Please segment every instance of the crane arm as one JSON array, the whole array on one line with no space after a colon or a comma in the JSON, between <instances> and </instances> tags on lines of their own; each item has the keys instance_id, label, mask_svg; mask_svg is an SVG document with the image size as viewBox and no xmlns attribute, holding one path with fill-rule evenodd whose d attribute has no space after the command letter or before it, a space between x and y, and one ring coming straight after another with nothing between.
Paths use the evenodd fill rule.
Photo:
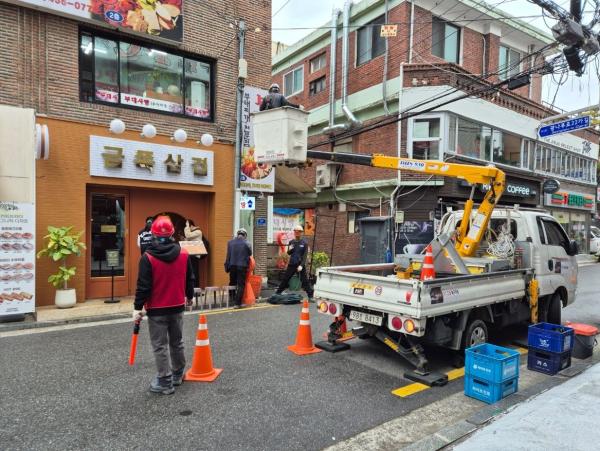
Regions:
<instances>
[{"instance_id":1,"label":"crane arm","mask_svg":"<svg viewBox=\"0 0 600 451\"><path fill-rule=\"evenodd\" d=\"M470 196L465 203L463 219L457 233L456 248L460 256L470 256L474 255L483 237L494 209L505 189L505 173L496 167L454 163L432 160L421 160L388 156L381 154L367 155L309 150L306 155L311 158L342 163L357 164L386 169L405 170L413 172L462 179L473 185ZM488 187L487 191L477 210L472 223L470 219L473 206L473 199L475 184L482 184Z\"/></svg>"}]
</instances>

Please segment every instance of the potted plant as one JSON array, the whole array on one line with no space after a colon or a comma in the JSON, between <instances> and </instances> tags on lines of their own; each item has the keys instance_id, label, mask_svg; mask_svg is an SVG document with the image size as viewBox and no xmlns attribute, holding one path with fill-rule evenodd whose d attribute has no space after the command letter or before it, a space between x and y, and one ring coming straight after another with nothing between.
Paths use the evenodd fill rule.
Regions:
<instances>
[{"instance_id":1,"label":"potted plant","mask_svg":"<svg viewBox=\"0 0 600 451\"><path fill-rule=\"evenodd\" d=\"M327 266L330 264L329 257L327 253L321 251L312 253L312 257L310 269L311 274L310 275L311 281L313 284L316 282L317 272L319 268Z\"/></svg>"},{"instance_id":2,"label":"potted plant","mask_svg":"<svg viewBox=\"0 0 600 451\"><path fill-rule=\"evenodd\" d=\"M56 288L55 301L55 305L59 308L68 308L73 307L76 303L76 292L74 288L69 289L67 283L76 273L76 267L67 267L66 262L67 258L71 255L80 256L81 250L86 248L84 243L79 241L83 231L75 234L70 232L74 227L58 227L48 226L48 234L43 238L47 240L45 248L38 252L37 257L47 256L54 262L62 261L62 263L58 268L58 272L49 276L48 281Z\"/></svg>"}]
</instances>

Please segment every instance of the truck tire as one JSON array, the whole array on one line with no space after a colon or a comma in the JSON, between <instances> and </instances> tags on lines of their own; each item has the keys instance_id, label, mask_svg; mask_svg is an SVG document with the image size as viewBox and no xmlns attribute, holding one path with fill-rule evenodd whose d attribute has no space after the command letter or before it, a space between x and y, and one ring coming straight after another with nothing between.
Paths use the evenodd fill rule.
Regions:
<instances>
[{"instance_id":1,"label":"truck tire","mask_svg":"<svg viewBox=\"0 0 600 451\"><path fill-rule=\"evenodd\" d=\"M550 298L547 307L546 320L548 323L560 325L561 323L561 318L562 300L559 293L554 293Z\"/></svg>"},{"instance_id":2,"label":"truck tire","mask_svg":"<svg viewBox=\"0 0 600 451\"><path fill-rule=\"evenodd\" d=\"M462 348L465 349L473 346L479 344L484 343L488 341L488 330L485 322L480 319L470 319L464 332L463 333L463 338L462 336L463 344Z\"/></svg>"}]
</instances>

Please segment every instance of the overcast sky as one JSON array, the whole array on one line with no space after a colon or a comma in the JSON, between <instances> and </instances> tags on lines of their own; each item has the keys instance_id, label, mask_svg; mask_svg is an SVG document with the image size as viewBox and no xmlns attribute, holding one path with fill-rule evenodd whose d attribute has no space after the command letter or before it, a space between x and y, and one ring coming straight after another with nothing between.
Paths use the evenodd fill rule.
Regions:
<instances>
[{"instance_id":1,"label":"overcast sky","mask_svg":"<svg viewBox=\"0 0 600 451\"><path fill-rule=\"evenodd\" d=\"M272 7L273 18L272 25L274 29L272 36L273 40L291 44L310 33L313 29L290 29L294 28L306 28L323 26L331 20L331 12L333 7L342 8L345 0L272 0ZM586 73L581 77L577 77L571 72L560 87L548 75L544 80L543 99L551 104L556 94L555 106L564 110L573 110L600 102L600 90L598 80L599 76L596 66L593 62L586 67ZM541 16L541 8L525 0L488 0L489 4L503 3L498 7L514 16L539 16L539 17L522 19L543 30L550 32ZM561 0L556 3L565 6L568 11L569 0ZM592 9L591 2L583 2L587 5L586 10ZM551 27L554 22L547 20ZM584 16L584 24L587 16Z\"/></svg>"}]
</instances>

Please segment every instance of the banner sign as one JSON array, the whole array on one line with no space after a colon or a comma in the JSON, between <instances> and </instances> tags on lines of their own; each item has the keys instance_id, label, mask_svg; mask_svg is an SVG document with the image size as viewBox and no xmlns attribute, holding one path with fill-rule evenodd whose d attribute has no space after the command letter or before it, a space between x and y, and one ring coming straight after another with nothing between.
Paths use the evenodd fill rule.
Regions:
<instances>
[{"instance_id":1,"label":"banner sign","mask_svg":"<svg viewBox=\"0 0 600 451\"><path fill-rule=\"evenodd\" d=\"M2 250L0 254L0 316L7 315L31 313L35 311L35 264L36 260L35 245L35 208L33 203L24 203L1 201L0 206L0 246Z\"/></svg>"},{"instance_id":2,"label":"banner sign","mask_svg":"<svg viewBox=\"0 0 600 451\"><path fill-rule=\"evenodd\" d=\"M254 154L254 143L253 132L250 117L252 113L258 112L263 97L267 95L267 90L245 86L242 107L242 156L240 166L240 189L243 191L266 192L274 192L275 184L275 167L263 163L259 164L255 161Z\"/></svg>"},{"instance_id":3,"label":"banner sign","mask_svg":"<svg viewBox=\"0 0 600 451\"><path fill-rule=\"evenodd\" d=\"M396 254L418 254L422 253L426 246L433 240L434 234L433 221L404 221L403 223L398 225L396 241Z\"/></svg>"},{"instance_id":4,"label":"banner sign","mask_svg":"<svg viewBox=\"0 0 600 451\"><path fill-rule=\"evenodd\" d=\"M288 241L294 238L293 228L297 225L302 225L304 222L304 211L300 209L286 208L273 208L273 241L279 244L282 243L287 245Z\"/></svg>"},{"instance_id":5,"label":"banner sign","mask_svg":"<svg viewBox=\"0 0 600 451\"><path fill-rule=\"evenodd\" d=\"M564 208L570 208L591 211L595 211L595 200L593 194L588 194L563 191L559 191L553 194L546 194L545 205L550 206Z\"/></svg>"},{"instance_id":6,"label":"banner sign","mask_svg":"<svg viewBox=\"0 0 600 451\"><path fill-rule=\"evenodd\" d=\"M181 42L183 35L183 0L43 0L13 0L16 4L26 7L43 10L49 13L100 24L112 26L124 31L133 31L149 37L156 37Z\"/></svg>"},{"instance_id":7,"label":"banner sign","mask_svg":"<svg viewBox=\"0 0 600 451\"><path fill-rule=\"evenodd\" d=\"M90 136L90 175L94 176L109 177L177 183L185 183L203 185L213 185L213 152L173 146L153 144L148 142L131 141L99 136Z\"/></svg>"}]
</instances>

